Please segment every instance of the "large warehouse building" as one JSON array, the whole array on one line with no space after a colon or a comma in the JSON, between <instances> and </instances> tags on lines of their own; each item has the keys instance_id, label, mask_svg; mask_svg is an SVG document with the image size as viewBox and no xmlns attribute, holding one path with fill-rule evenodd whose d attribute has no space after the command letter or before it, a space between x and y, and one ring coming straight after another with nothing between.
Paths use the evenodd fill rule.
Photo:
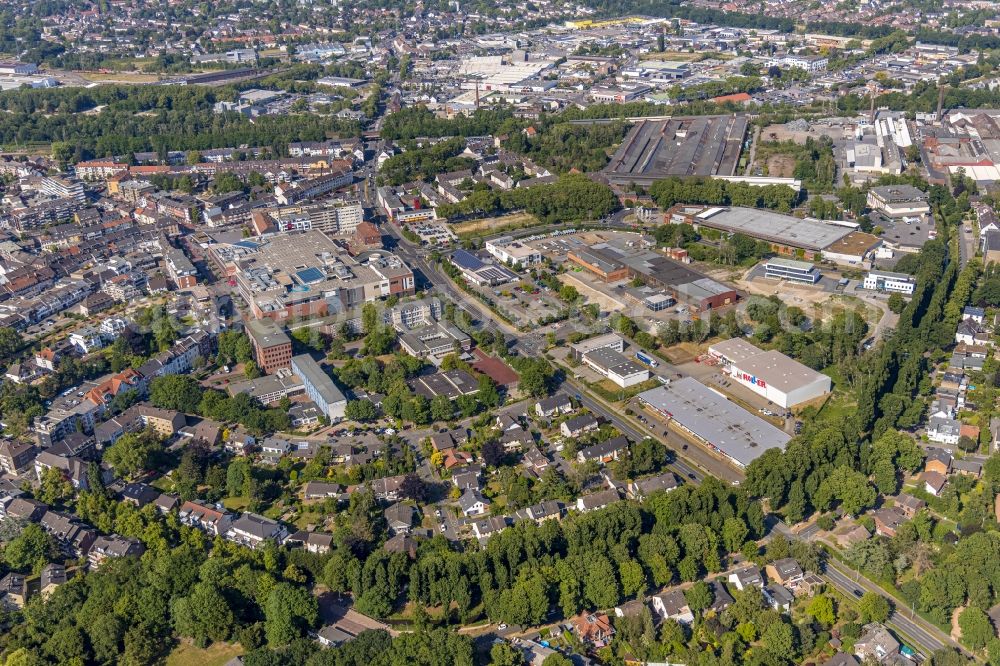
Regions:
<instances>
[{"instance_id":1,"label":"large warehouse building","mask_svg":"<svg viewBox=\"0 0 1000 666\"><path fill-rule=\"evenodd\" d=\"M705 386L692 377L686 377L667 386L661 386L639 394L640 401L682 430L724 456L738 466L744 468L768 449L784 447L791 438L788 434L726 399L723 395Z\"/></svg>"},{"instance_id":2,"label":"large warehouse building","mask_svg":"<svg viewBox=\"0 0 1000 666\"><path fill-rule=\"evenodd\" d=\"M711 346L707 352L721 362L731 378L777 405L785 409L804 403L827 394L831 391L831 378L816 371L776 351L764 351L741 338L733 338Z\"/></svg>"},{"instance_id":3,"label":"large warehouse building","mask_svg":"<svg viewBox=\"0 0 1000 666\"><path fill-rule=\"evenodd\" d=\"M800 218L768 210L738 207L689 206L678 204L667 211L665 218L670 223L687 223L699 228L709 228L728 234L741 234L767 242L776 254L808 260L826 259L835 263L853 265L864 264L882 243L878 237L856 230L853 225Z\"/></svg>"},{"instance_id":4,"label":"large warehouse building","mask_svg":"<svg viewBox=\"0 0 1000 666\"><path fill-rule=\"evenodd\" d=\"M647 186L668 176L734 176L749 123L745 115L727 115L687 117L674 117L666 119L637 121L611 159L604 173L610 183L620 185L634 183Z\"/></svg>"}]
</instances>

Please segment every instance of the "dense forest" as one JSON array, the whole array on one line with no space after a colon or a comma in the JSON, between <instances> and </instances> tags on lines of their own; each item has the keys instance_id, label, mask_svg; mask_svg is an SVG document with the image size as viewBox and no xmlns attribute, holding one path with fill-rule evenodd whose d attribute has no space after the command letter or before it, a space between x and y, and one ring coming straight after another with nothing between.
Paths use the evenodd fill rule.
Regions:
<instances>
[{"instance_id":1,"label":"dense forest","mask_svg":"<svg viewBox=\"0 0 1000 666\"><path fill-rule=\"evenodd\" d=\"M285 154L289 141L320 141L334 134L357 135L359 128L357 124L312 114L263 116L251 120L237 113L214 113L213 106L216 101L232 98L236 94L233 88L212 89L193 86L102 86L91 89L76 88L8 91L0 96L0 126L0 143L11 145L64 142L70 147L71 161L143 151L196 150L243 145L269 147L278 155Z\"/></svg>"},{"instance_id":2,"label":"dense forest","mask_svg":"<svg viewBox=\"0 0 1000 666\"><path fill-rule=\"evenodd\" d=\"M619 209L619 202L611 188L579 174L569 174L561 177L556 183L538 185L528 188L517 188L500 192L486 188L478 188L459 203L442 205L438 209L438 215L447 218L469 215L495 215L524 209L543 222L557 223L599 219Z\"/></svg>"}]
</instances>

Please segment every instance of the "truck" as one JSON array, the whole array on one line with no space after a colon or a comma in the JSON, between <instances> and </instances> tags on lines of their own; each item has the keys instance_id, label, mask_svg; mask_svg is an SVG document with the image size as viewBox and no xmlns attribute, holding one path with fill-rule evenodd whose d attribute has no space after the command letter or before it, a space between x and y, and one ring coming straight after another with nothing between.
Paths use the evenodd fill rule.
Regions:
<instances>
[{"instance_id":1,"label":"truck","mask_svg":"<svg viewBox=\"0 0 1000 666\"><path fill-rule=\"evenodd\" d=\"M641 362L649 366L654 368L658 366L658 362L650 355L645 352L641 351L637 351L635 354L635 358Z\"/></svg>"}]
</instances>

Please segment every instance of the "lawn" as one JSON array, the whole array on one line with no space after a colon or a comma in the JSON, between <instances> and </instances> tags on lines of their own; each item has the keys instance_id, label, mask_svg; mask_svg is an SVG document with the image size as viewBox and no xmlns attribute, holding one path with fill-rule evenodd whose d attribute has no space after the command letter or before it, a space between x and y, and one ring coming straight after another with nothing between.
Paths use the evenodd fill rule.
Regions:
<instances>
[{"instance_id":1,"label":"lawn","mask_svg":"<svg viewBox=\"0 0 1000 666\"><path fill-rule=\"evenodd\" d=\"M527 213L515 213L509 215L468 221L456 224L451 227L452 231L460 238L474 237L487 233L492 234L510 231L521 228L537 225L538 221L535 217Z\"/></svg>"},{"instance_id":2,"label":"lawn","mask_svg":"<svg viewBox=\"0 0 1000 666\"><path fill-rule=\"evenodd\" d=\"M234 657L243 654L242 647L238 644L215 643L204 649L196 647L192 644L184 642L177 646L168 656L166 660L166 666L222 666Z\"/></svg>"},{"instance_id":3,"label":"lawn","mask_svg":"<svg viewBox=\"0 0 1000 666\"><path fill-rule=\"evenodd\" d=\"M233 511L243 511L249 504L249 499L242 497L227 497L221 501L226 508L227 509Z\"/></svg>"}]
</instances>

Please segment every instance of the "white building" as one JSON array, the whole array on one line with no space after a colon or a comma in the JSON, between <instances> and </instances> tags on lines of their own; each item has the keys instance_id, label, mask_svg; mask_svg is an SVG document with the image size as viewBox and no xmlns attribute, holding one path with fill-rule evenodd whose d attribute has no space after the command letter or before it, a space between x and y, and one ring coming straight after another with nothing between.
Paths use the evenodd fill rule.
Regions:
<instances>
[{"instance_id":1,"label":"white building","mask_svg":"<svg viewBox=\"0 0 1000 666\"><path fill-rule=\"evenodd\" d=\"M540 252L510 237L502 237L486 242L485 249L500 262L522 268L541 263L543 258Z\"/></svg>"},{"instance_id":2,"label":"white building","mask_svg":"<svg viewBox=\"0 0 1000 666\"><path fill-rule=\"evenodd\" d=\"M915 279L910 275L906 274L881 271L871 271L866 276L863 283L864 289L886 292L891 292L909 295L913 294L915 287Z\"/></svg>"},{"instance_id":3,"label":"white building","mask_svg":"<svg viewBox=\"0 0 1000 666\"><path fill-rule=\"evenodd\" d=\"M764 265L765 271L765 277L807 284L814 284L820 280L821 274L812 263L776 257L768 260Z\"/></svg>"},{"instance_id":4,"label":"white building","mask_svg":"<svg viewBox=\"0 0 1000 666\"><path fill-rule=\"evenodd\" d=\"M910 185L889 185L872 188L869 192L867 200L868 206L891 218L916 217L930 215L930 208L927 194L917 188Z\"/></svg>"},{"instance_id":5,"label":"white building","mask_svg":"<svg viewBox=\"0 0 1000 666\"><path fill-rule=\"evenodd\" d=\"M620 353L609 348L601 348L590 351L583 356L583 362L590 367L622 388L634 386L648 380L650 376L648 368L630 360Z\"/></svg>"},{"instance_id":6,"label":"white building","mask_svg":"<svg viewBox=\"0 0 1000 666\"><path fill-rule=\"evenodd\" d=\"M708 353L721 361L732 379L782 408L787 409L827 394L832 390L830 378L776 351L763 351L742 338L734 338L711 346Z\"/></svg>"}]
</instances>

